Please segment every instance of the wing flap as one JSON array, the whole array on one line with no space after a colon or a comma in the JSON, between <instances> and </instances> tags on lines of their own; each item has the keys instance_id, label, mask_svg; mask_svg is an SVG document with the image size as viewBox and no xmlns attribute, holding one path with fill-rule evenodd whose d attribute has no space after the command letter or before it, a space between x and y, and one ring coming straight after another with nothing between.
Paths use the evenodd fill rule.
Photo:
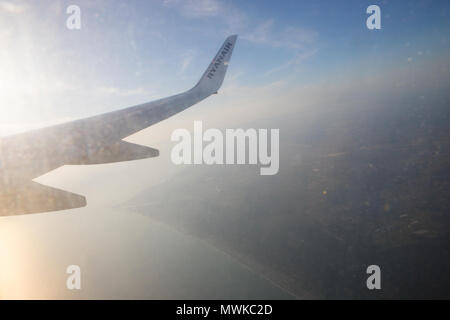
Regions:
<instances>
[{"instance_id":1,"label":"wing flap","mask_svg":"<svg viewBox=\"0 0 450 320\"><path fill-rule=\"evenodd\" d=\"M69 192L39 184L33 181L18 188L9 188L0 192L0 216L6 216L28 214L62 210L77 208L86 206L86 201L85 197Z\"/></svg>"},{"instance_id":2,"label":"wing flap","mask_svg":"<svg viewBox=\"0 0 450 320\"><path fill-rule=\"evenodd\" d=\"M110 163L128 161L150 158L159 156L159 150L153 148L135 144L124 141L120 141L109 145L105 145L101 147L93 148L93 150L87 150L84 154L80 155L76 161L66 163L68 164L75 165L86 165Z\"/></svg>"}]
</instances>

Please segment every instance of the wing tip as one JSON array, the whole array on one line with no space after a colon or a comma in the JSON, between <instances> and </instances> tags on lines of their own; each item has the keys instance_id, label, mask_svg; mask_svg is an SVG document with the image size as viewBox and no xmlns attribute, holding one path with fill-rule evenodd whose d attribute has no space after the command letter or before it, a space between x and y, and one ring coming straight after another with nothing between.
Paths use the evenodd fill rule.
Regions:
<instances>
[{"instance_id":1,"label":"wing tip","mask_svg":"<svg viewBox=\"0 0 450 320\"><path fill-rule=\"evenodd\" d=\"M221 86L225 77L228 65L232 55L238 35L234 34L227 37L199 81L194 88L200 90L201 94L210 95L216 93Z\"/></svg>"}]
</instances>

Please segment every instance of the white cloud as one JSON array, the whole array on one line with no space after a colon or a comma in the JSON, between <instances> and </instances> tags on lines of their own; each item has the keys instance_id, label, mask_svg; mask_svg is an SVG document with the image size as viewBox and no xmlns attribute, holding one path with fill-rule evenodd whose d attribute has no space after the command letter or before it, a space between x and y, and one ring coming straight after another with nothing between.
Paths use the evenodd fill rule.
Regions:
<instances>
[{"instance_id":1,"label":"white cloud","mask_svg":"<svg viewBox=\"0 0 450 320\"><path fill-rule=\"evenodd\" d=\"M12 31L8 29L0 29L0 39L4 38L8 38L9 37L12 35Z\"/></svg>"},{"instance_id":2,"label":"white cloud","mask_svg":"<svg viewBox=\"0 0 450 320\"><path fill-rule=\"evenodd\" d=\"M286 69L290 67L299 65L306 60L317 53L318 49L314 48L306 51L301 52L297 54L296 54L294 58L276 67L269 70L265 73L265 76L268 76L272 74Z\"/></svg>"},{"instance_id":3,"label":"white cloud","mask_svg":"<svg viewBox=\"0 0 450 320\"><path fill-rule=\"evenodd\" d=\"M264 22L260 24L253 30L244 34L241 36L242 38L255 43L268 43L272 33L272 27L274 23L274 19L269 19Z\"/></svg>"},{"instance_id":4,"label":"white cloud","mask_svg":"<svg viewBox=\"0 0 450 320\"><path fill-rule=\"evenodd\" d=\"M289 26L282 29L277 28L277 25L274 20L270 18L258 24L243 11L231 3L218 0L164 0L164 6L177 10L183 16L189 18L201 18L216 17L218 20L226 25L226 30L222 30L222 33L227 34L238 33L240 38L254 43L277 47L293 49L302 49L316 40L318 34L315 30L294 26Z\"/></svg>"},{"instance_id":5,"label":"white cloud","mask_svg":"<svg viewBox=\"0 0 450 320\"><path fill-rule=\"evenodd\" d=\"M307 45L312 43L316 40L318 33L312 29L296 27L288 27L278 32L274 30L275 21L272 19L268 19L259 25L253 30L242 35L242 38L251 42L261 44L269 45L273 47L280 47L294 49L303 49Z\"/></svg>"},{"instance_id":6,"label":"white cloud","mask_svg":"<svg viewBox=\"0 0 450 320\"><path fill-rule=\"evenodd\" d=\"M267 19L252 30L243 34L242 38L250 42L275 48L283 48L293 52L293 57L285 62L267 71L265 74L267 76L280 71L300 65L303 62L317 53L318 49L316 45L316 40L319 34L313 29L290 26L286 27L280 30L277 30L274 19Z\"/></svg>"},{"instance_id":7,"label":"white cloud","mask_svg":"<svg viewBox=\"0 0 450 320\"><path fill-rule=\"evenodd\" d=\"M222 3L217 0L165 0L164 5L171 7L181 8L181 13L185 16L194 18L201 17L206 17L217 16L222 8Z\"/></svg>"},{"instance_id":8,"label":"white cloud","mask_svg":"<svg viewBox=\"0 0 450 320\"><path fill-rule=\"evenodd\" d=\"M230 3L217 0L164 0L164 4L166 7L173 8L179 11L182 16L189 18L201 18L216 17L227 26L226 34L237 33L247 24L248 18L246 14L234 6Z\"/></svg>"},{"instance_id":9,"label":"white cloud","mask_svg":"<svg viewBox=\"0 0 450 320\"><path fill-rule=\"evenodd\" d=\"M191 49L189 49L184 53L182 54L181 61L181 71L179 72L183 73L191 64L196 54L196 51Z\"/></svg>"},{"instance_id":10,"label":"white cloud","mask_svg":"<svg viewBox=\"0 0 450 320\"><path fill-rule=\"evenodd\" d=\"M149 94L148 90L145 89L141 87L130 89L126 89L115 87L100 87L99 89L99 93L102 94L109 95L124 96L122 97L141 95Z\"/></svg>"},{"instance_id":11,"label":"white cloud","mask_svg":"<svg viewBox=\"0 0 450 320\"><path fill-rule=\"evenodd\" d=\"M24 12L28 7L24 3L20 3L9 1L0 1L0 11L3 11L12 14L19 14Z\"/></svg>"}]
</instances>

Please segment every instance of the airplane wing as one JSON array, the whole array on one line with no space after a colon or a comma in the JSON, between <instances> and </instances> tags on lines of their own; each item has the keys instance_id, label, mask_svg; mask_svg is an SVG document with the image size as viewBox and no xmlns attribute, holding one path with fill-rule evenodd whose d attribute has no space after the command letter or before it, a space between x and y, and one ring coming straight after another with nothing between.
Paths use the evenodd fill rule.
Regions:
<instances>
[{"instance_id":1,"label":"airplane wing","mask_svg":"<svg viewBox=\"0 0 450 320\"><path fill-rule=\"evenodd\" d=\"M197 84L191 89L183 93L151 102L88 118L2 138L0 142L0 216L6 216L54 211L86 206L86 200L83 196L39 184L32 180L63 165L80 165L110 163L155 157L159 155L159 150L123 141L122 139L178 113L216 93L221 86L237 39L237 34L227 38Z\"/></svg>"}]
</instances>

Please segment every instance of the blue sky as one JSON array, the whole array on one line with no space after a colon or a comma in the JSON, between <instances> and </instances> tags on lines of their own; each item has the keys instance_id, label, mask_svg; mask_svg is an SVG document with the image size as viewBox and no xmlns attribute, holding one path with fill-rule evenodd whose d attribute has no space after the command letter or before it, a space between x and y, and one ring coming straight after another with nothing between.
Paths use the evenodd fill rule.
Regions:
<instances>
[{"instance_id":1,"label":"blue sky","mask_svg":"<svg viewBox=\"0 0 450 320\"><path fill-rule=\"evenodd\" d=\"M0 75L0 83L4 89L2 95L3 104L0 108L0 135L33 127L78 118L148 101L187 89L195 83L226 36L235 33L240 35L225 85L232 83L237 86L262 87L279 82L295 87L332 79L339 81L355 76L380 72L422 61L449 55L449 1L236 1L214 0L114 1L25 1L1 0L0 5L0 66L3 71ZM381 6L382 30L367 30L365 23L367 17L366 8L372 3ZM68 30L65 23L68 16L65 11L70 4L77 4L81 10L81 30Z\"/></svg>"}]
</instances>

